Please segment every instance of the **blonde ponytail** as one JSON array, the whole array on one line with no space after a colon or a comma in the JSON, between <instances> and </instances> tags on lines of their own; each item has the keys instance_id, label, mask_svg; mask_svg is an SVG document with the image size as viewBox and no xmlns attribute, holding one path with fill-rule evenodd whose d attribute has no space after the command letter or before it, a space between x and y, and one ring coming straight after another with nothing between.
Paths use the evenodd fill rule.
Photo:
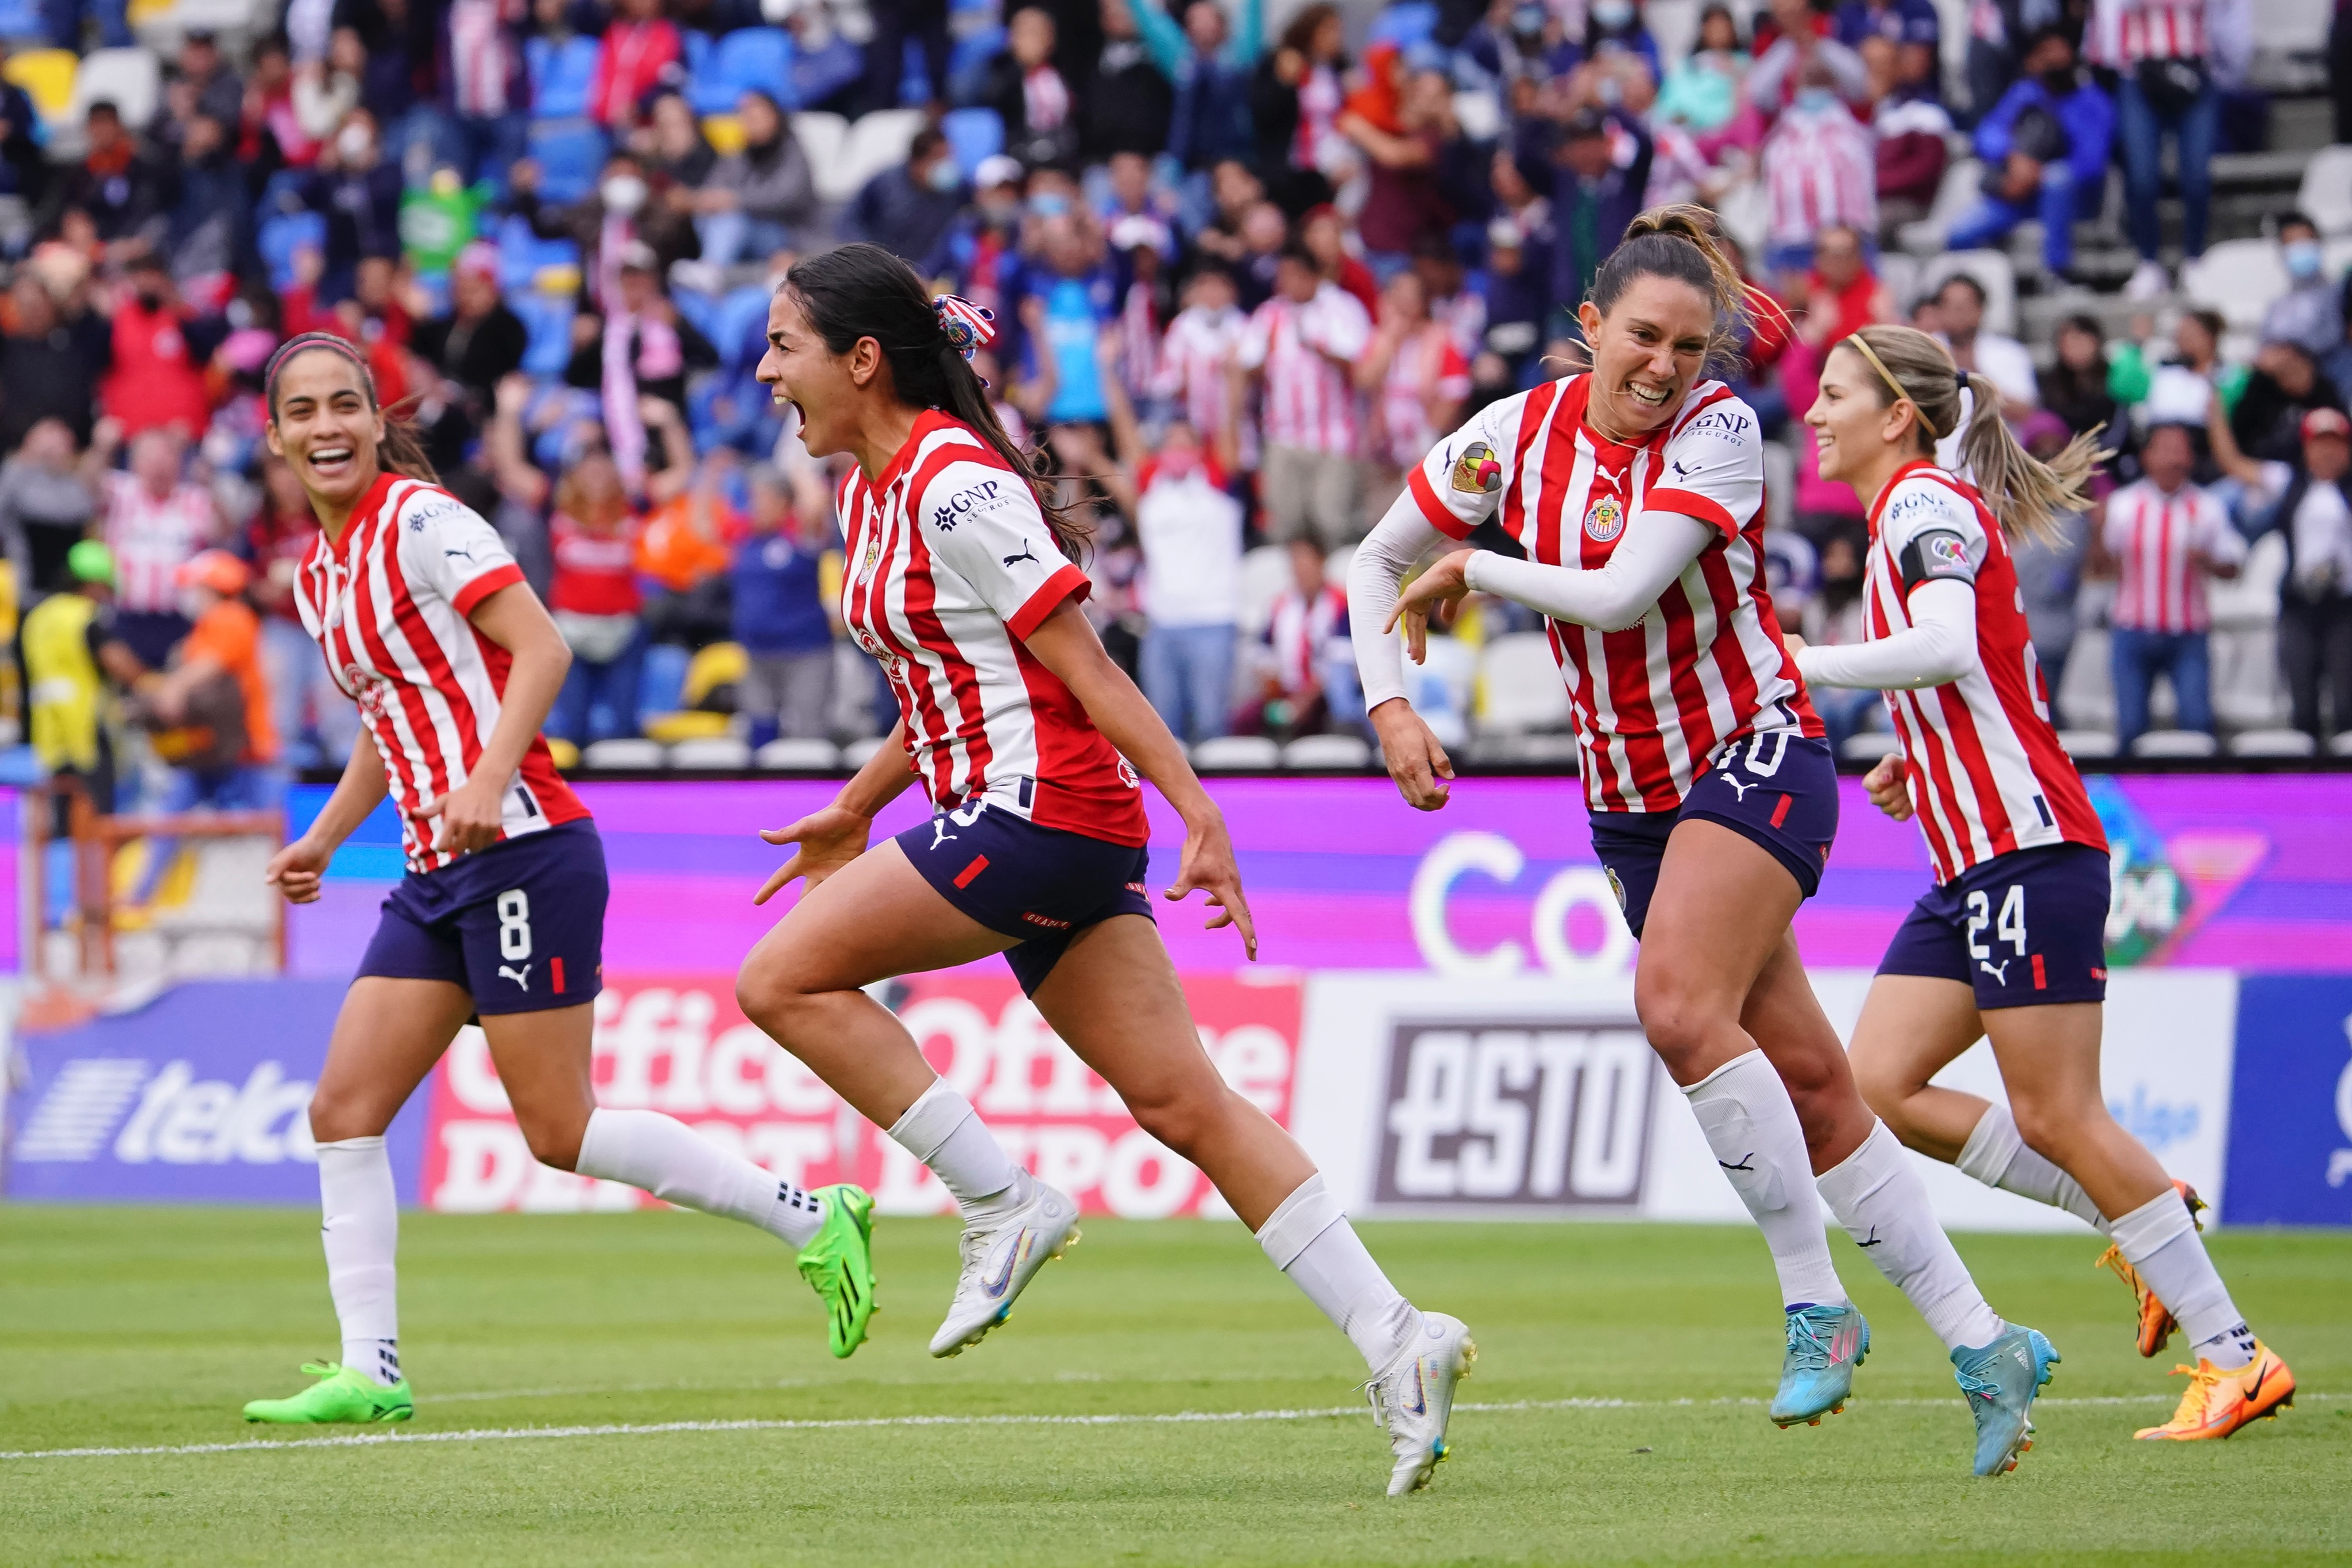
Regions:
<instances>
[{"instance_id":1,"label":"blonde ponytail","mask_svg":"<svg viewBox=\"0 0 2352 1568\"><path fill-rule=\"evenodd\" d=\"M1882 404L1891 406L1899 399L1913 405L1919 452L1931 455L1937 441L1958 432L1960 464L2009 538L2051 544L2062 542L2061 517L2088 509L2087 485L2104 455L2096 438L2104 425L2074 438L2057 456L2045 464L2023 449L2000 414L1999 391L1981 373L1960 374L1944 345L1925 333L1906 326L1876 325L1864 328L1840 346L1856 348L1874 374L1866 379L1878 389ZM1963 429L1962 388L1973 396Z\"/></svg>"}]
</instances>

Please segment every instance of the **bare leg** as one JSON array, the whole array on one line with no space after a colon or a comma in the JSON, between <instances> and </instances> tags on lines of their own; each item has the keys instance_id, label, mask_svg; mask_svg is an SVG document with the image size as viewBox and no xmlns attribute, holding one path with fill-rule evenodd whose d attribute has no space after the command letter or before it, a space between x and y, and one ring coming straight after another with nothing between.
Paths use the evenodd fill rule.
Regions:
<instances>
[{"instance_id":1,"label":"bare leg","mask_svg":"<svg viewBox=\"0 0 2352 1568\"><path fill-rule=\"evenodd\" d=\"M1990 1103L1979 1096L1931 1085L1929 1080L1983 1036L1985 1019L1978 1013L1971 987L1959 982L1921 976L1883 975L1874 978L1853 1033L1850 1060L1864 1099L1906 1145L1943 1163L1955 1163Z\"/></svg>"},{"instance_id":2,"label":"bare leg","mask_svg":"<svg viewBox=\"0 0 2352 1568\"><path fill-rule=\"evenodd\" d=\"M313 1139L323 1144L381 1135L473 1011L473 1001L463 987L442 981L363 977L354 980L340 1010L309 1113Z\"/></svg>"},{"instance_id":3,"label":"bare leg","mask_svg":"<svg viewBox=\"0 0 2352 1568\"><path fill-rule=\"evenodd\" d=\"M1998 1009L1984 1016L2019 1130L2029 1146L2076 1178L2105 1216L2114 1220L2173 1190L2162 1166L2107 1111L2098 1079L2103 1007L2086 1002Z\"/></svg>"},{"instance_id":4,"label":"bare leg","mask_svg":"<svg viewBox=\"0 0 2352 1568\"><path fill-rule=\"evenodd\" d=\"M1123 915L1090 927L1077 935L1034 998L1041 1013L1072 1049L1111 1085L1145 1131L1202 1170L1255 1233L1289 1194L1316 1174L1314 1165L1286 1131L1225 1084L1204 1051L1167 951L1150 920Z\"/></svg>"},{"instance_id":5,"label":"bare leg","mask_svg":"<svg viewBox=\"0 0 2352 1568\"><path fill-rule=\"evenodd\" d=\"M535 1158L555 1169L575 1170L589 1120L596 1109L592 1080L593 1003L566 1008L485 1017L481 1021L499 1078Z\"/></svg>"},{"instance_id":6,"label":"bare leg","mask_svg":"<svg viewBox=\"0 0 2352 1568\"><path fill-rule=\"evenodd\" d=\"M1746 997L1739 1023L1754 1038L1787 1089L1802 1126L1812 1171L1818 1176L1843 1162L1870 1135L1875 1118L1858 1090L1844 1050L1811 989L1792 933L1784 933Z\"/></svg>"}]
</instances>

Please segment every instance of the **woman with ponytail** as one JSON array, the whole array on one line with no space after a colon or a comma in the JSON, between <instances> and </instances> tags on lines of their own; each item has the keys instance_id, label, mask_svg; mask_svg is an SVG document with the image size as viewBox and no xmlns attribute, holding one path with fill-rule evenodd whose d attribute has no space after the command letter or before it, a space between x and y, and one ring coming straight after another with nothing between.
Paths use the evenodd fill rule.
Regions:
<instances>
[{"instance_id":1,"label":"woman with ponytail","mask_svg":"<svg viewBox=\"0 0 2352 1568\"><path fill-rule=\"evenodd\" d=\"M317 1151L330 1288L342 1334L342 1360L304 1367L320 1380L293 1397L249 1402L247 1421L293 1424L405 1421L415 1407L398 1357L395 1267L398 1213L384 1131L461 1027L477 1016L530 1149L543 1164L644 1188L668 1201L751 1223L803 1249L799 1266L830 1310L838 1355L848 1298L870 1301L863 1191L848 1186L807 1193L654 1111L598 1109L591 1087L591 1045L608 884L600 838L587 810L557 774L539 729L564 681L570 652L491 526L438 486L405 426L386 415L360 353L339 336L303 333L278 349L265 371L268 444L299 480L321 529L296 570L295 607L338 686L356 702L366 729L331 798L305 833L273 857L266 877L290 903L314 902L335 849L389 794L402 821L407 875L390 895L336 1023L308 1114Z\"/></svg>"},{"instance_id":2,"label":"woman with ponytail","mask_svg":"<svg viewBox=\"0 0 2352 1568\"><path fill-rule=\"evenodd\" d=\"M803 878L800 900L746 958L737 984L743 1012L940 1178L964 1218L961 1276L930 1354L956 1355L1000 1324L1038 1270L1077 1239L1076 1203L1013 1164L961 1093L930 1069L908 1030L863 987L1001 953L1046 1022L1121 1097L1144 1130L1204 1172L1280 1268L1345 1332L1373 1373L1368 1387L1394 1453L1390 1495L1420 1489L1444 1457L1454 1388L1475 1352L1462 1322L1413 1309L1375 1264L1306 1155L1275 1122L1227 1087L1207 1056L1150 913L1142 780L1155 784L1186 828L1171 902L1198 888L1255 959L1256 938L1223 818L1165 725L1103 649L1083 612L1085 528L1055 509L1032 462L1008 440L968 359L993 336L991 314L955 296L929 297L911 267L877 246L856 243L795 264L772 300L759 380L798 412L811 455L855 459L836 498L848 551L841 615L858 644L882 664L902 714L889 738L826 809L761 837L798 850L760 889L755 903ZM919 780L934 810L926 822L867 849L876 813Z\"/></svg>"},{"instance_id":3,"label":"woman with ponytail","mask_svg":"<svg viewBox=\"0 0 2352 1568\"><path fill-rule=\"evenodd\" d=\"M1895 820L1918 819L1936 879L1889 946L1852 1038L1852 1064L1866 1098L1906 1145L1980 1181L2067 1210L2112 1238L2105 1262L2135 1291L2140 1354L2153 1357L2179 1325L2195 1348L2189 1385L2173 1418L2136 1434L2153 1440L2219 1438L2291 1403L2295 1381L2284 1362L2253 1336L2200 1244L2195 1215L2202 1203L2108 1113L2099 1078L2110 889L2107 841L2080 779L2053 730L2011 556L2012 540L2050 538L2063 514L2082 510L2098 453L2088 432L2045 464L2023 451L2000 415L1997 391L1982 375L1959 372L1940 343L1912 328L1873 325L1832 350L1811 412L1823 476L1850 484L1869 512L1864 643L1832 648L1790 643L1809 683L1885 690L1900 747L1864 780L1874 801ZM2009 1099L2006 1107L1929 1081L1980 1037L1989 1037ZM1966 481L1935 465L1936 444L1956 434Z\"/></svg>"},{"instance_id":4,"label":"woman with ponytail","mask_svg":"<svg viewBox=\"0 0 2352 1568\"><path fill-rule=\"evenodd\" d=\"M1702 209L1668 206L1641 214L1602 267L1580 313L1591 368L1493 405L1432 450L1354 559L1349 589L1366 701L1391 774L1409 804L1435 810L1448 801L1451 762L1404 696L1395 624L1418 659L1430 614L1472 591L1496 593L1543 611L1571 701L1593 843L1640 947L1633 993L1641 1023L1771 1249L1785 1310L1784 1368L1769 1417L1784 1427L1841 1409L1870 1334L1838 1279L1823 1234L1821 1202L1848 1228L1953 1349L1989 1358L2031 1331L2011 1330L1990 1311L1935 1222L1920 1179L1858 1094L1842 1045L1810 988L1790 924L1817 887L1837 823L1834 762L1788 653L1763 580L1763 449L1756 414L1706 368L1729 360L1750 298ZM2014 1376L1976 1408L1979 1475L2011 1466L2035 1383ZM1477 550L1445 555L1398 598L1398 580L1430 547L1465 536L1491 517L1521 544L1525 560Z\"/></svg>"}]
</instances>

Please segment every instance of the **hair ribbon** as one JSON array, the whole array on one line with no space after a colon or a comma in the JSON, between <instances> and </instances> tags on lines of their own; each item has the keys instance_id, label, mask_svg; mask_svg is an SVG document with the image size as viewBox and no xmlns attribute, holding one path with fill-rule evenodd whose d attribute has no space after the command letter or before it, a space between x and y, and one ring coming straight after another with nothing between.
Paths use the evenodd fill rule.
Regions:
<instances>
[{"instance_id":1,"label":"hair ribbon","mask_svg":"<svg viewBox=\"0 0 2352 1568\"><path fill-rule=\"evenodd\" d=\"M952 293L934 296L931 304L941 331L950 345L969 362L977 350L992 343L996 335L994 312Z\"/></svg>"}]
</instances>

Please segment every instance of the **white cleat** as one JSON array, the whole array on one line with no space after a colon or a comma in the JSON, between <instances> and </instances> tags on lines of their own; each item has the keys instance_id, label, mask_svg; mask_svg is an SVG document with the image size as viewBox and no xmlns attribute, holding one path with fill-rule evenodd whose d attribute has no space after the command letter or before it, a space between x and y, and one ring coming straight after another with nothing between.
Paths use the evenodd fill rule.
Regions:
<instances>
[{"instance_id":1,"label":"white cleat","mask_svg":"<svg viewBox=\"0 0 2352 1568\"><path fill-rule=\"evenodd\" d=\"M1018 1200L981 1218L968 1219L960 1244L963 1266L949 1313L929 1343L934 1357L951 1357L978 1342L1010 1315L1013 1304L1039 1269L1080 1239L1077 1207L1067 1196L1023 1172L1017 1176L1013 1197Z\"/></svg>"},{"instance_id":2,"label":"white cleat","mask_svg":"<svg viewBox=\"0 0 2352 1568\"><path fill-rule=\"evenodd\" d=\"M1412 1340L1398 1352L1386 1369L1365 1385L1377 1420L1387 1430L1395 1459L1387 1495L1399 1497L1427 1486L1435 1466L1448 1456L1446 1432L1457 1382L1469 1375L1476 1353L1467 1327L1458 1320L1442 1313L1424 1312Z\"/></svg>"}]
</instances>

